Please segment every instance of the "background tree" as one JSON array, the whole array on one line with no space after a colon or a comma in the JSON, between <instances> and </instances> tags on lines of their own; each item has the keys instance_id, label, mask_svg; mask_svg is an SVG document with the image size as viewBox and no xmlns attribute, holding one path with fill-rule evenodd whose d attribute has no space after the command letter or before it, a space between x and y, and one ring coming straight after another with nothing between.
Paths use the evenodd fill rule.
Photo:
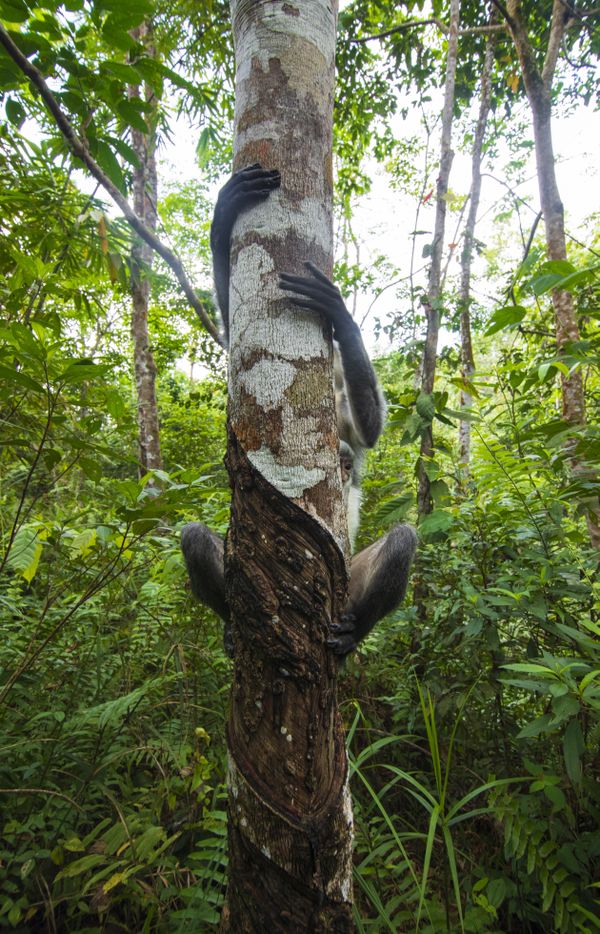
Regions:
<instances>
[{"instance_id":1,"label":"background tree","mask_svg":"<svg viewBox=\"0 0 600 934\"><path fill-rule=\"evenodd\" d=\"M565 263L567 256L563 205L560 195L555 172L555 160L552 136L552 91L559 55L569 30L576 26L585 34L587 17L598 14L595 10L574 10L559 0L552 3L545 47L531 44L528 19L537 16L539 8L528 14L519 0L511 0L505 8L498 4L506 20L518 57L524 86L531 109L541 207L544 219L548 260L552 262ZM552 301L555 313L557 351L569 357L574 350L576 356L580 336L574 303L570 292L557 287L552 290ZM561 375L563 414L565 421L576 431L585 424L586 419L582 369L576 359L572 371ZM591 540L596 548L600 548L600 514L593 496L588 515L588 526ZM585 475L588 469L577 454L577 442L572 434L567 444L575 473ZM557 276L557 282L572 270L568 268L548 267L549 272Z\"/></svg>"},{"instance_id":2,"label":"background tree","mask_svg":"<svg viewBox=\"0 0 600 934\"><path fill-rule=\"evenodd\" d=\"M494 45L496 33L492 32L487 36L484 63L481 78L480 97L478 117L473 139L471 161L472 165L471 184L469 195L469 207L463 235L463 246L461 256L461 278L459 298L460 306L461 358L463 377L466 383L461 392L461 407L468 410L472 401L471 383L475 372L475 367L469 306L471 301L470 287L474 245L474 238L481 191L481 162L491 99L491 84L494 59ZM471 446L470 420L462 418L459 429L459 453L461 468L464 477L468 477ZM489 22L491 26L496 25L498 17L497 11L493 6Z\"/></svg>"},{"instance_id":3,"label":"background tree","mask_svg":"<svg viewBox=\"0 0 600 934\"><path fill-rule=\"evenodd\" d=\"M131 254L132 328L137 399L140 462L142 473L161 468L160 437L156 392L156 369L148 331L148 309L150 293L150 277L154 252L149 244L134 235ZM148 108L146 115L147 132L135 127L131 129L132 147L137 159L137 164L133 166L132 194L135 213L147 229L156 235L158 199L158 185L156 160L158 101L155 90L146 83L143 87L144 101ZM145 23L131 31L132 37L142 45L145 55L155 59L156 53L149 24ZM136 85L129 85L130 100L140 101L140 93Z\"/></svg>"}]
</instances>

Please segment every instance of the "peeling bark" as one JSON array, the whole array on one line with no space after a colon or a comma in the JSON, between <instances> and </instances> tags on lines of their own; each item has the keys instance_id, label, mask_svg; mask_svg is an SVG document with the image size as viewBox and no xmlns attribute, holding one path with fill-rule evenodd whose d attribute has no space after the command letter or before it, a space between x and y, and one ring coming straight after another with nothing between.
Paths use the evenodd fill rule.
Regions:
<instances>
[{"instance_id":1,"label":"peeling bark","mask_svg":"<svg viewBox=\"0 0 600 934\"><path fill-rule=\"evenodd\" d=\"M221 930L238 932L352 930L351 854L352 820L343 732L336 701L336 662L327 645L329 628L344 606L347 583L346 562L347 534L342 499L334 403L331 343L323 322L294 306L278 287L279 271L307 275L303 263L309 259L329 275L332 268L332 179L331 154L336 8L325 0L262 3L231 0L237 66L234 168L256 163L281 172L282 187L238 219L231 247L229 421L227 462L233 494L231 520L226 546L226 584L235 648L235 667L228 735L230 876Z\"/></svg>"},{"instance_id":2,"label":"peeling bark","mask_svg":"<svg viewBox=\"0 0 600 934\"><path fill-rule=\"evenodd\" d=\"M566 260L567 256L563 206L556 177L552 135L552 85L561 42L572 21L570 8L560 0L554 0L545 59L540 73L529 38L520 0L507 0L506 18L519 60L526 93L531 107L540 200L545 226L547 256L551 260ZM586 418L583 379L581 369L568 375L561 374L562 404L563 418L574 428L573 437L569 443L570 461L575 475L586 471L573 452L577 442L576 429L585 423ZM556 326L556 342L559 353L566 350L569 344L580 340L579 329L572 294L554 289L552 297ZM591 541L595 548L600 548L600 510L596 507L589 510L588 527Z\"/></svg>"},{"instance_id":3,"label":"peeling bark","mask_svg":"<svg viewBox=\"0 0 600 934\"><path fill-rule=\"evenodd\" d=\"M461 279L459 296L462 376L469 383L475 374L475 365L472 342L470 311L470 286L474 236L481 191L481 165L483 144L485 136L490 105L491 85L491 76L494 58L495 32L488 34L481 81L479 113L473 141L472 156L472 172L469 208L464 234L464 242L461 257ZM461 419L459 429L459 457L462 480L468 479L469 473L471 442L470 420ZM469 409L472 404L472 397L469 391L463 387L460 403L461 409ZM498 14L493 7L488 25L496 26Z\"/></svg>"},{"instance_id":4,"label":"peeling bark","mask_svg":"<svg viewBox=\"0 0 600 934\"><path fill-rule=\"evenodd\" d=\"M451 4L442 124L440 167L436 189L436 213L428 285L428 293L423 305L427 321L427 328L421 368L421 391L429 395L433 392L435 377L440 320L441 270L445 231L446 201L450 172L454 154L451 147L451 140L458 44L458 32L460 13L460 0L452 0ZM430 482L426 472L426 464L432 458L434 449L432 428L430 424L423 432L418 469L419 480L417 498L418 513L420 518L431 512Z\"/></svg>"},{"instance_id":5,"label":"peeling bark","mask_svg":"<svg viewBox=\"0 0 600 934\"><path fill-rule=\"evenodd\" d=\"M134 366L137 400L138 439L140 470L142 475L153 469L160 469L161 463L159 425L156 395L156 368L149 338L148 325L148 313L150 290L149 274L152 268L154 251L146 242L134 234L131 253L132 335L134 351ZM133 199L135 214L154 235L157 225L156 117L155 107L152 114L147 114L146 119L150 127L150 134L144 134L140 130L132 129L132 145L140 164L133 169ZM131 31L133 38L145 44L147 54L155 55L148 25L144 24ZM154 93L150 87L144 85L145 100L155 104ZM130 86L129 97L140 97L138 87Z\"/></svg>"}]
</instances>

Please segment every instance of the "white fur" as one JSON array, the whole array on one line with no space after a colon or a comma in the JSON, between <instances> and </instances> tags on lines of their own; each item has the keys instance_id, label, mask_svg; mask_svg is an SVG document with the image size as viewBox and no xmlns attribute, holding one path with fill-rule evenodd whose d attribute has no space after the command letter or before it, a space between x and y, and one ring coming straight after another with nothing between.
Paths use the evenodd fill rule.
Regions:
<instances>
[{"instance_id":1,"label":"white fur","mask_svg":"<svg viewBox=\"0 0 600 934\"><path fill-rule=\"evenodd\" d=\"M347 502L346 506L347 512L348 532L351 549L353 552L360 521L361 493L360 488L350 483L347 495Z\"/></svg>"}]
</instances>

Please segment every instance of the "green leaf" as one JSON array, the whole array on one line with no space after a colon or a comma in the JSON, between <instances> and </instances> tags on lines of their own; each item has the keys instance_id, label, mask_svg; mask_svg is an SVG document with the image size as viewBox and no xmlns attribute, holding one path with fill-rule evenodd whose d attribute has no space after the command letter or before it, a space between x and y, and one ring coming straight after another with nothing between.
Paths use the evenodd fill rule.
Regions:
<instances>
[{"instance_id":1,"label":"green leaf","mask_svg":"<svg viewBox=\"0 0 600 934\"><path fill-rule=\"evenodd\" d=\"M42 385L27 374L19 370L0 365L0 380L6 380L33 391L37 393L44 394L45 390Z\"/></svg>"},{"instance_id":2,"label":"green leaf","mask_svg":"<svg viewBox=\"0 0 600 934\"><path fill-rule=\"evenodd\" d=\"M550 260L542 264L542 271L559 275L564 277L569 275L576 271L576 268L569 262L565 260Z\"/></svg>"},{"instance_id":3,"label":"green leaf","mask_svg":"<svg viewBox=\"0 0 600 934\"><path fill-rule=\"evenodd\" d=\"M105 374L108 369L106 365L96 364L85 361L79 361L71 364L61 375L60 380L65 383L74 384L95 379Z\"/></svg>"},{"instance_id":4,"label":"green leaf","mask_svg":"<svg viewBox=\"0 0 600 934\"><path fill-rule=\"evenodd\" d=\"M580 712L580 703L577 697L568 693L554 698L552 702L553 717L552 718L552 725L556 726L576 715Z\"/></svg>"},{"instance_id":5,"label":"green leaf","mask_svg":"<svg viewBox=\"0 0 600 934\"><path fill-rule=\"evenodd\" d=\"M110 142L117 152L135 168L139 168L140 162L137 154L134 149L123 140L115 137L109 137Z\"/></svg>"},{"instance_id":6,"label":"green leaf","mask_svg":"<svg viewBox=\"0 0 600 934\"><path fill-rule=\"evenodd\" d=\"M546 732L552 719L551 714L544 714L528 724L516 735L518 739L528 738L537 736L541 733Z\"/></svg>"},{"instance_id":7,"label":"green leaf","mask_svg":"<svg viewBox=\"0 0 600 934\"><path fill-rule=\"evenodd\" d=\"M8 565L21 574L27 582L31 582L37 570L42 552L42 546L37 530L24 525L16 534L8 558Z\"/></svg>"},{"instance_id":8,"label":"green leaf","mask_svg":"<svg viewBox=\"0 0 600 934\"><path fill-rule=\"evenodd\" d=\"M426 516L419 526L419 533L425 537L442 532L446 532L452 527L454 520L451 514L444 510L438 509Z\"/></svg>"},{"instance_id":9,"label":"green leaf","mask_svg":"<svg viewBox=\"0 0 600 934\"><path fill-rule=\"evenodd\" d=\"M110 60L105 60L101 63L100 70L101 75L104 71L125 84L135 86L139 85L141 78L140 74L133 65L123 63Z\"/></svg>"},{"instance_id":10,"label":"green leaf","mask_svg":"<svg viewBox=\"0 0 600 934\"><path fill-rule=\"evenodd\" d=\"M101 854L90 854L82 858L71 863L57 874L56 880L64 878L72 878L84 873L105 861L105 855Z\"/></svg>"},{"instance_id":11,"label":"green leaf","mask_svg":"<svg viewBox=\"0 0 600 934\"><path fill-rule=\"evenodd\" d=\"M489 325L485 332L485 336L490 336L507 327L513 327L521 322L525 317L527 313L527 309L521 306L513 305L502 307L496 310L491 317Z\"/></svg>"},{"instance_id":12,"label":"green leaf","mask_svg":"<svg viewBox=\"0 0 600 934\"><path fill-rule=\"evenodd\" d=\"M26 118L26 112L23 106L19 101L12 98L8 98L5 103L5 109L6 115L11 123L18 128L22 125Z\"/></svg>"},{"instance_id":13,"label":"green leaf","mask_svg":"<svg viewBox=\"0 0 600 934\"><path fill-rule=\"evenodd\" d=\"M430 423L433 419L435 412L435 404L432 395L420 391L416 401L416 411L423 420Z\"/></svg>"},{"instance_id":14,"label":"green leaf","mask_svg":"<svg viewBox=\"0 0 600 934\"><path fill-rule=\"evenodd\" d=\"M9 23L16 24L26 22L30 14L26 4L20 0L0 0L0 17L4 23Z\"/></svg>"},{"instance_id":15,"label":"green leaf","mask_svg":"<svg viewBox=\"0 0 600 934\"><path fill-rule=\"evenodd\" d=\"M508 670L531 673L545 676L546 677L557 678L556 673L554 672L546 666L533 663L512 663L502 665L501 667Z\"/></svg>"},{"instance_id":16,"label":"green leaf","mask_svg":"<svg viewBox=\"0 0 600 934\"><path fill-rule=\"evenodd\" d=\"M96 543L97 537L97 533L95 528L91 529L85 529L79 533L71 540L70 545L71 552L74 554L85 558L92 550Z\"/></svg>"},{"instance_id":17,"label":"green leaf","mask_svg":"<svg viewBox=\"0 0 600 934\"><path fill-rule=\"evenodd\" d=\"M101 464L96 460L89 458L82 457L79 461L79 465L85 475L94 482L99 482L101 479L103 474Z\"/></svg>"},{"instance_id":18,"label":"green leaf","mask_svg":"<svg viewBox=\"0 0 600 934\"><path fill-rule=\"evenodd\" d=\"M120 101L117 105L116 109L118 113L128 125L146 135L150 133L150 129L143 117L138 106L131 100L129 101Z\"/></svg>"},{"instance_id":19,"label":"green leaf","mask_svg":"<svg viewBox=\"0 0 600 934\"><path fill-rule=\"evenodd\" d=\"M122 194L127 194L127 188L121 168L117 160L111 147L104 141L98 139L96 146L95 157L100 167Z\"/></svg>"},{"instance_id":20,"label":"green leaf","mask_svg":"<svg viewBox=\"0 0 600 934\"><path fill-rule=\"evenodd\" d=\"M590 672L583 677L579 685L579 690L580 694L583 694L590 684L600 676L600 669L597 669Z\"/></svg>"}]
</instances>

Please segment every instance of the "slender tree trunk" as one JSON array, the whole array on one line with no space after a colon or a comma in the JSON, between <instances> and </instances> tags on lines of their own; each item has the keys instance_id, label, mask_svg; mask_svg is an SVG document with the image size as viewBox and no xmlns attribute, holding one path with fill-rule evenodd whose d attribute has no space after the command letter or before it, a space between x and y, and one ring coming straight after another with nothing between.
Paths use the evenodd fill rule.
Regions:
<instances>
[{"instance_id":1,"label":"slender tree trunk","mask_svg":"<svg viewBox=\"0 0 600 934\"><path fill-rule=\"evenodd\" d=\"M571 9L560 0L554 0L548 42L544 64L541 73L537 66L519 0L507 0L508 25L517 51L526 92L532 112L537 171L541 208L544 216L547 255L550 260L565 260L567 256L563 206L556 177L552 135L552 111L551 104L552 86L558 54L565 32L570 24ZM568 345L581 339L572 294L554 289L552 296L556 325L556 343L559 352L567 350ZM586 422L583 374L579 369L568 375L561 375L563 417L575 430ZM588 527L591 541L595 548L600 548L600 512L596 506L588 515ZM570 459L574 472L580 475L585 469L573 452L577 440L575 433L569 445Z\"/></svg>"},{"instance_id":2,"label":"slender tree trunk","mask_svg":"<svg viewBox=\"0 0 600 934\"><path fill-rule=\"evenodd\" d=\"M458 32L460 13L460 0L451 0L451 4L443 113L440 166L436 190L436 212L428 286L428 293L423 305L427 321L427 328L421 368L421 392L430 396L434 387L440 319L441 269L445 231L446 201L450 172L454 154L451 147L451 139L458 43ZM422 435L418 473L419 480L417 499L418 513L420 518L431 512L430 483L427 473L427 464L432 459L434 448L432 427L430 422Z\"/></svg>"},{"instance_id":3,"label":"slender tree trunk","mask_svg":"<svg viewBox=\"0 0 600 934\"><path fill-rule=\"evenodd\" d=\"M150 291L149 277L153 261L153 249L144 241L134 234L131 256L132 334L134 353L134 366L137 400L138 438L140 470L142 475L153 469L161 468L159 424L156 394L156 368L150 343L148 327L148 314ZM156 106L145 116L151 130L148 134L132 129L132 146L140 162L133 170L133 200L135 213L152 233L156 233L157 221ZM131 32L134 39L145 44L147 55L155 54L149 28L145 23ZM145 100L155 105L154 92L146 85L144 90ZM140 97L138 87L130 86L129 97Z\"/></svg>"},{"instance_id":4,"label":"slender tree trunk","mask_svg":"<svg viewBox=\"0 0 600 934\"><path fill-rule=\"evenodd\" d=\"M461 279L459 295L462 375L467 384L472 381L475 371L475 365L472 342L470 310L470 291L474 236L481 191L481 165L483 144L485 136L490 105L491 79L494 57L495 33L491 33L487 39L481 83L479 113L473 141L472 156L472 176L468 214L464 234L464 241L461 259ZM459 428L459 452L460 468L463 482L468 479L470 466L471 436L470 420L462 419ZM461 409L469 410L472 404L472 395L467 387L461 391ZM496 25L497 11L493 7L488 25Z\"/></svg>"},{"instance_id":5,"label":"slender tree trunk","mask_svg":"<svg viewBox=\"0 0 600 934\"><path fill-rule=\"evenodd\" d=\"M228 731L229 763L229 882L221 930L239 932L351 931L351 871L352 819L343 733L336 702L336 663L327 645L329 626L340 612L346 595L345 524L340 481L332 379L331 346L320 320L289 303L277 286L279 270L307 274L302 262L310 260L327 273L332 267L332 179L331 154L336 6L327 0L304 0L300 3L264 3L231 0L237 71L234 155L235 169L257 162L281 172L281 188L238 219L232 239L229 437L227 461L233 493L231 520L226 546L226 583L235 648L235 666Z\"/></svg>"}]
</instances>

